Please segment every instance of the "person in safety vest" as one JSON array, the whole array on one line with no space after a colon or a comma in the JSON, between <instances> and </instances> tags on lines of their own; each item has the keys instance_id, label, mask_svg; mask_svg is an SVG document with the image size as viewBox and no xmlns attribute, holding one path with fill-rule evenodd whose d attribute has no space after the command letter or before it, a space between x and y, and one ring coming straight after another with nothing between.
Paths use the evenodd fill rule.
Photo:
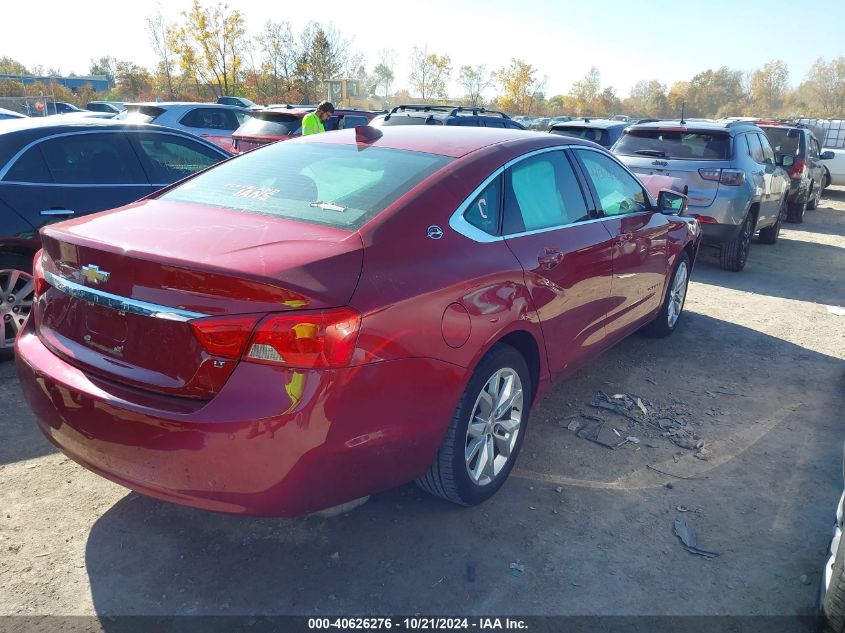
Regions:
<instances>
[{"instance_id":1,"label":"person in safety vest","mask_svg":"<svg viewBox=\"0 0 845 633\"><path fill-rule=\"evenodd\" d=\"M304 116L302 120L302 136L324 132L325 128L323 122L329 119L335 110L334 105L326 100L320 103L315 111Z\"/></svg>"}]
</instances>

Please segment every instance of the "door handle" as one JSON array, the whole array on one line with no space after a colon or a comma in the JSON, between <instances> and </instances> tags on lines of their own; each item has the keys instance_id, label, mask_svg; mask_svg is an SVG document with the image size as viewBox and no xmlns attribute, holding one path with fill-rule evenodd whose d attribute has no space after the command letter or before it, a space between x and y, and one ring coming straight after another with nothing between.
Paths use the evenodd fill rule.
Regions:
<instances>
[{"instance_id":1,"label":"door handle","mask_svg":"<svg viewBox=\"0 0 845 633\"><path fill-rule=\"evenodd\" d=\"M538 262L543 270L548 270L552 269L561 264L564 258L564 254L552 247L546 247L538 256Z\"/></svg>"},{"instance_id":2,"label":"door handle","mask_svg":"<svg viewBox=\"0 0 845 633\"><path fill-rule=\"evenodd\" d=\"M53 208L40 211L40 216L70 216L75 214L74 210L70 210L61 208Z\"/></svg>"}]
</instances>

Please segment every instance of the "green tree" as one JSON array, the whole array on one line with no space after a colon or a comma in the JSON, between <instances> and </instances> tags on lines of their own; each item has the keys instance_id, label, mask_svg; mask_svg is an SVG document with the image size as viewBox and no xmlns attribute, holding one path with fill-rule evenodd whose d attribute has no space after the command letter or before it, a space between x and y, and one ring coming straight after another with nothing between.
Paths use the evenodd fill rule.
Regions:
<instances>
[{"instance_id":1,"label":"green tree","mask_svg":"<svg viewBox=\"0 0 845 633\"><path fill-rule=\"evenodd\" d=\"M304 98L308 101L318 101L325 98L327 94L326 81L337 78L347 66L348 58L348 43L332 28L324 28L320 23L310 22L305 28L300 36L300 52L297 64L297 72L303 87Z\"/></svg>"},{"instance_id":2,"label":"green tree","mask_svg":"<svg viewBox=\"0 0 845 633\"><path fill-rule=\"evenodd\" d=\"M27 75L30 73L24 65L8 56L0 57L0 73L4 74L21 75Z\"/></svg>"},{"instance_id":3,"label":"green tree","mask_svg":"<svg viewBox=\"0 0 845 633\"><path fill-rule=\"evenodd\" d=\"M117 88L124 98L130 100L138 100L146 93L150 92L152 85L152 76L148 70L129 61L118 61L116 64L116 75L115 79Z\"/></svg>"},{"instance_id":4,"label":"green tree","mask_svg":"<svg viewBox=\"0 0 845 633\"><path fill-rule=\"evenodd\" d=\"M107 55L96 60L92 59L90 62L89 71L89 75L105 75L108 80L109 86L114 86L116 82L117 68L117 60L113 57Z\"/></svg>"},{"instance_id":5,"label":"green tree","mask_svg":"<svg viewBox=\"0 0 845 633\"><path fill-rule=\"evenodd\" d=\"M410 65L411 69L409 80L411 86L420 96L423 101L435 98L444 98L448 97L447 84L451 76L451 61L448 55L438 55L434 53L429 53L427 47L421 49L415 46L410 57Z\"/></svg>"},{"instance_id":6,"label":"green tree","mask_svg":"<svg viewBox=\"0 0 845 633\"><path fill-rule=\"evenodd\" d=\"M569 95L572 98L576 108L576 113L581 115L592 114L599 106L598 102L601 91L600 72L596 67L591 67L585 77L572 85Z\"/></svg>"}]
</instances>

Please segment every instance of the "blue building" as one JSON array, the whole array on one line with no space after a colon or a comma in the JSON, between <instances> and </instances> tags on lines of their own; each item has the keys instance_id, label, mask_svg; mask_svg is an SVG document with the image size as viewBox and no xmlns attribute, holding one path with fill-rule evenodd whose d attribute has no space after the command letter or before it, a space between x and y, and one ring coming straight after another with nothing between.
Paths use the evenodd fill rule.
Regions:
<instances>
[{"instance_id":1,"label":"blue building","mask_svg":"<svg viewBox=\"0 0 845 633\"><path fill-rule=\"evenodd\" d=\"M10 74L0 73L0 80L6 79L16 81L25 84L32 84L40 82L48 85L52 82L63 86L74 92L88 84L95 92L104 92L109 90L109 84L107 76L103 75L92 76L66 77L60 77L56 76L52 77Z\"/></svg>"}]
</instances>

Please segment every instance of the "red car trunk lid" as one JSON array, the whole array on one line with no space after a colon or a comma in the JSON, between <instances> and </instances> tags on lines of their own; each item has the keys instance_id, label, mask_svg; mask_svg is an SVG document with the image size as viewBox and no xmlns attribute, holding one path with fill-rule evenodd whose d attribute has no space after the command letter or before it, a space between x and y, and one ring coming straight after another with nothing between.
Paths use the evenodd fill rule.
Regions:
<instances>
[{"instance_id":1,"label":"red car trunk lid","mask_svg":"<svg viewBox=\"0 0 845 633\"><path fill-rule=\"evenodd\" d=\"M39 337L56 352L84 369L136 387L195 398L211 398L226 381L237 361L212 357L203 350L192 331L188 321L208 315L263 314L282 311L332 308L347 304L357 284L362 264L362 245L359 233L295 221L207 206L150 200L123 208L46 227L42 232L45 274L52 287L40 298L35 311Z\"/></svg>"}]
</instances>

